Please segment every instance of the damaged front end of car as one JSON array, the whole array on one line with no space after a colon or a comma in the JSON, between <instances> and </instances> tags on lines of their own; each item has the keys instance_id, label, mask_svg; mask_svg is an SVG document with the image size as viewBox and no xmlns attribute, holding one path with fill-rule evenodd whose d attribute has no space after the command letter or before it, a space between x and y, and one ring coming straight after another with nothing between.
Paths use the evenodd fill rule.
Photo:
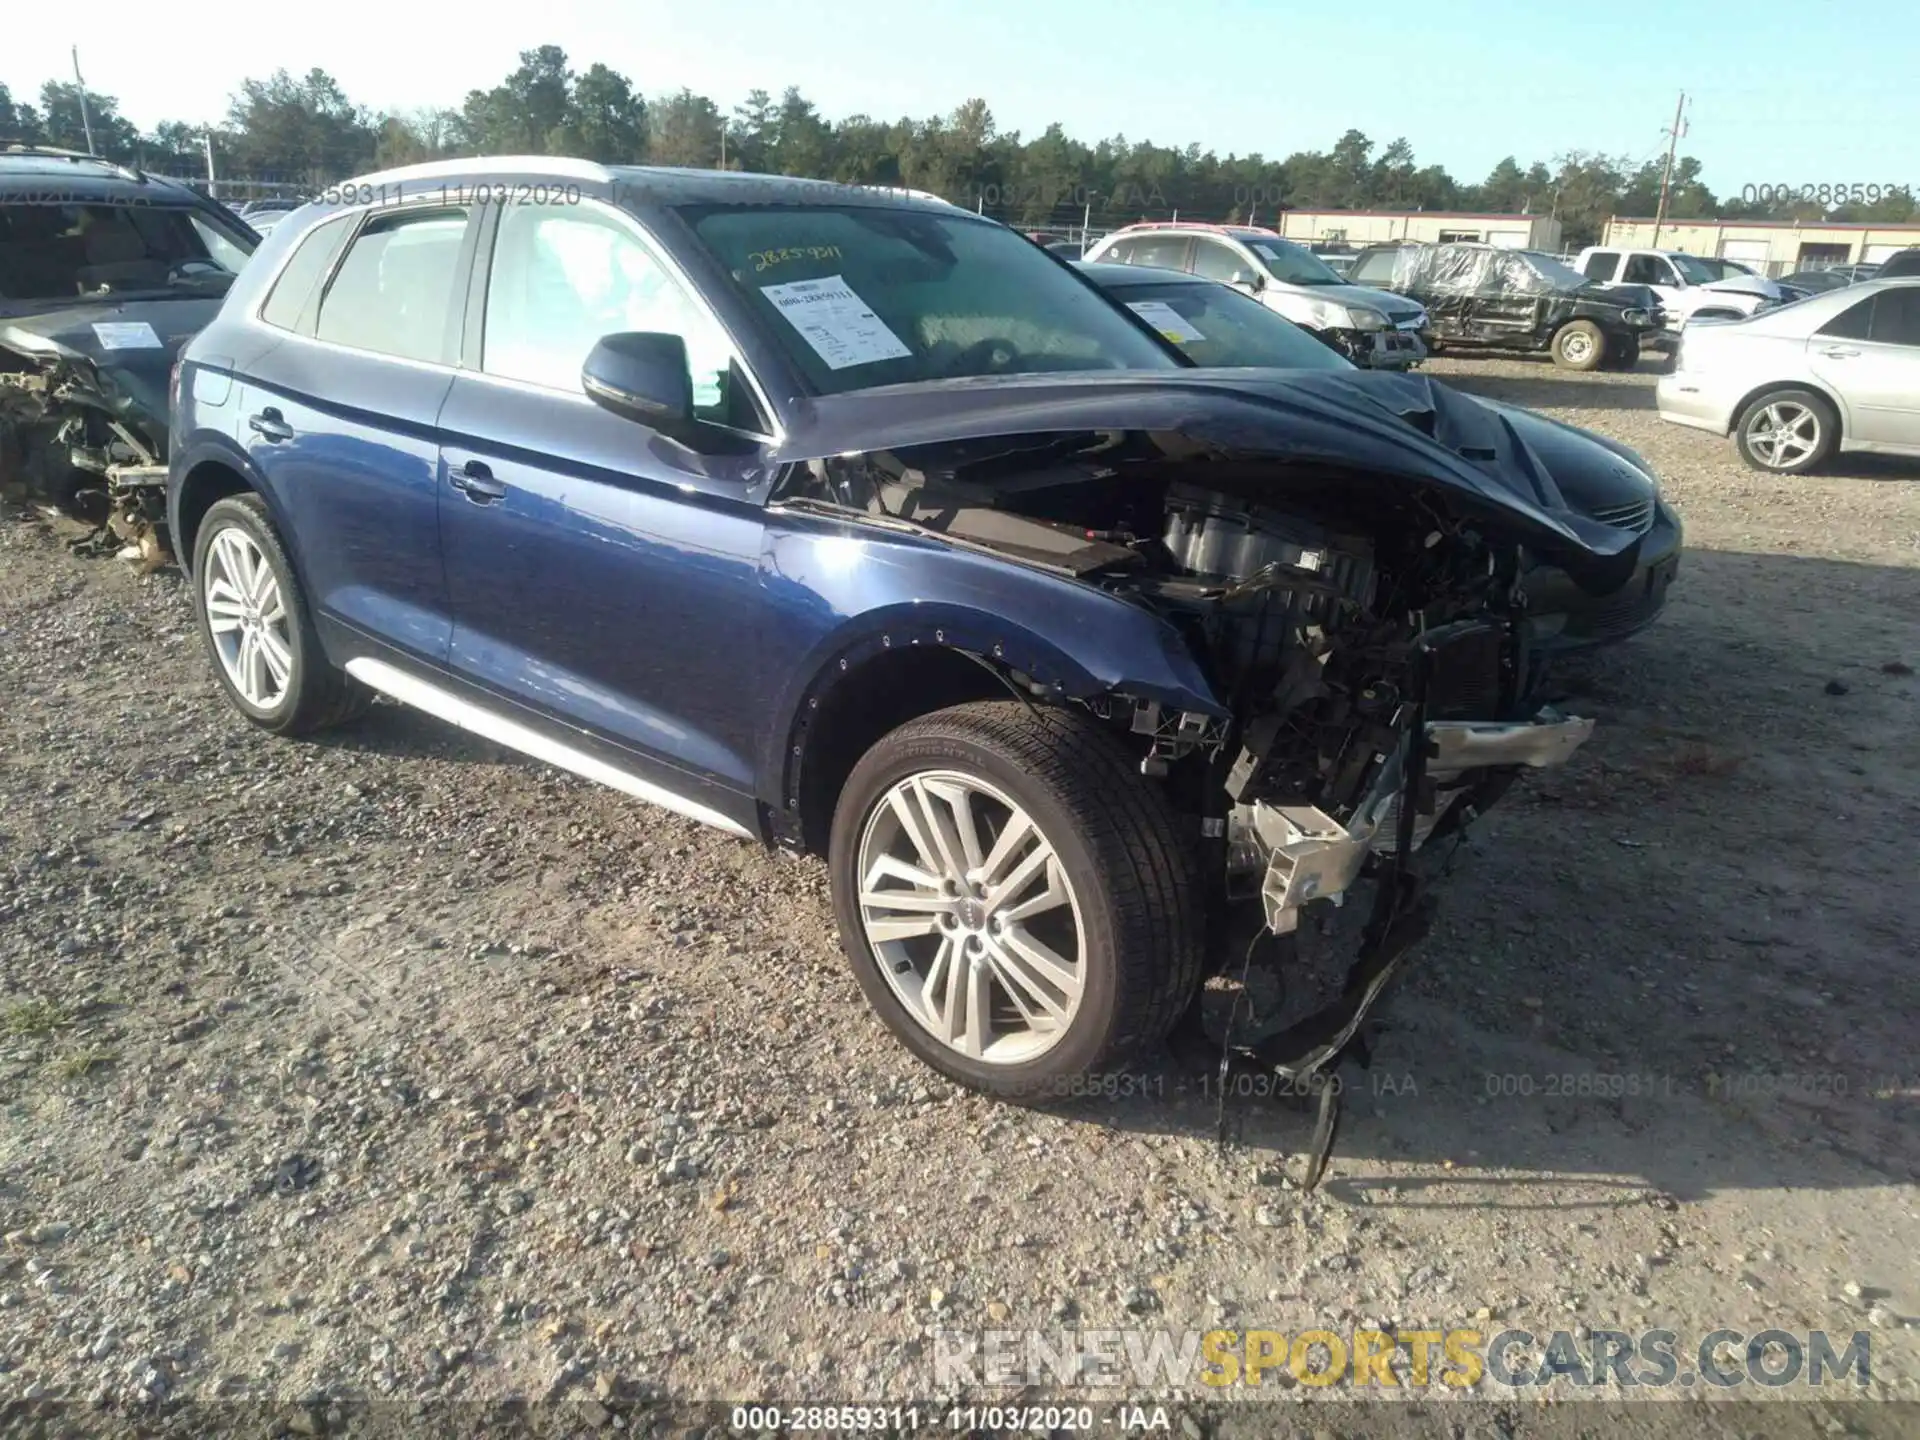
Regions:
<instances>
[{"instance_id":1,"label":"damaged front end of car","mask_svg":"<svg viewBox=\"0 0 1920 1440\"><path fill-rule=\"evenodd\" d=\"M1562 764L1592 733L1593 721L1540 708L1521 577L1529 554L1545 553L1603 594L1634 566L1638 537L1574 515L1519 432L1504 424L1450 450L1445 416L1409 417L1380 402L1380 380L1341 374L1213 390L1204 382L1138 388L1124 403L1092 384L1058 398L1061 421L1135 418L1133 426L972 435L826 456L790 473L785 498L916 530L1075 579L1162 620L1207 679L1210 708L1128 693L1070 694L1019 672L1005 677L1022 697L1084 706L1133 738L1143 774L1165 787L1205 853L1213 973L1228 967L1233 916L1254 913L1283 956L1306 916L1371 885L1373 905L1339 997L1274 1034L1201 1039L1199 998L1174 1038L1177 1051L1199 1042L1222 1062L1308 1078L1363 1049L1362 1024L1432 917L1428 850L1487 810L1524 770ZM949 424L985 433L990 413ZM1326 1144L1335 1110L1321 1115Z\"/></svg>"},{"instance_id":2,"label":"damaged front end of car","mask_svg":"<svg viewBox=\"0 0 1920 1440\"><path fill-rule=\"evenodd\" d=\"M165 385L145 373L105 362L21 325L0 325L0 497L53 510L88 527L87 535L73 542L76 550L113 551L152 569L168 559L165 519L167 435Z\"/></svg>"}]
</instances>

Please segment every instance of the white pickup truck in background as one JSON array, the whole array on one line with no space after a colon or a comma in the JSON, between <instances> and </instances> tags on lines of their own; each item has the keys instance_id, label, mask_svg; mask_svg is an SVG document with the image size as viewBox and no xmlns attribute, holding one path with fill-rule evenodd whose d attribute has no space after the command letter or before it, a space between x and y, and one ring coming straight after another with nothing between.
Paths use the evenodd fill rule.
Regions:
<instances>
[{"instance_id":1,"label":"white pickup truck in background","mask_svg":"<svg viewBox=\"0 0 1920 1440\"><path fill-rule=\"evenodd\" d=\"M1678 330L1693 318L1740 319L1782 303L1786 297L1774 282L1755 275L1723 276L1721 267L1703 264L1698 258L1679 251L1616 247L1588 247L1579 253L1574 266L1590 280L1604 284L1631 284L1648 286L1658 294L1670 328Z\"/></svg>"}]
</instances>

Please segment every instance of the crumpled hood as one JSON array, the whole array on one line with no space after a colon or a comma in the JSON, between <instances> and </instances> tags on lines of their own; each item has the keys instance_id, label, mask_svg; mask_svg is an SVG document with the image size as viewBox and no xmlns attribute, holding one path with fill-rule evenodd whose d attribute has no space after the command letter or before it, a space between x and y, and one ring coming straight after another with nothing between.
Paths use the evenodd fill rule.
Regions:
<instances>
[{"instance_id":1,"label":"crumpled hood","mask_svg":"<svg viewBox=\"0 0 1920 1440\"><path fill-rule=\"evenodd\" d=\"M1701 287L1712 292L1747 295L1776 301L1782 298L1780 287L1772 281L1758 276L1730 276Z\"/></svg>"},{"instance_id":2,"label":"crumpled hood","mask_svg":"<svg viewBox=\"0 0 1920 1440\"><path fill-rule=\"evenodd\" d=\"M1398 401L1403 419L1421 426L1423 412L1432 413L1431 393L1437 389L1447 397L1445 412L1449 425L1445 436L1435 435L1442 443L1484 447L1499 444L1497 429L1506 428L1545 465L1570 507L1585 514L1655 499L1658 484L1646 460L1627 445L1506 402L1462 393L1425 376L1404 376L1418 381L1419 394L1408 392ZM1496 417L1495 426L1468 433L1474 406ZM1392 406L1396 403L1384 395L1376 398Z\"/></svg>"},{"instance_id":3,"label":"crumpled hood","mask_svg":"<svg viewBox=\"0 0 1920 1440\"><path fill-rule=\"evenodd\" d=\"M1417 301L1393 292L1351 284L1315 285L1292 288L1292 293L1345 306L1359 306L1376 310L1397 321L1419 314L1423 308Z\"/></svg>"},{"instance_id":4,"label":"crumpled hood","mask_svg":"<svg viewBox=\"0 0 1920 1440\"><path fill-rule=\"evenodd\" d=\"M168 382L172 364L189 339L213 319L223 302L216 296L116 299L106 298L0 318L0 347L43 362L57 359L90 362L104 390L129 417L139 419L156 439L163 439L167 428ZM147 327L158 344L126 343L145 339L141 326Z\"/></svg>"},{"instance_id":5,"label":"crumpled hood","mask_svg":"<svg viewBox=\"0 0 1920 1440\"><path fill-rule=\"evenodd\" d=\"M1639 535L1580 514L1515 417L1417 375L1378 371L1217 370L1110 372L971 378L878 388L805 401L772 459L788 463L990 437L1096 430L1140 432L1171 458L1204 463L1205 454L1270 457L1278 464L1309 464L1394 478L1439 491L1462 509L1548 556L1584 585L1603 593L1623 583L1638 561Z\"/></svg>"}]
</instances>

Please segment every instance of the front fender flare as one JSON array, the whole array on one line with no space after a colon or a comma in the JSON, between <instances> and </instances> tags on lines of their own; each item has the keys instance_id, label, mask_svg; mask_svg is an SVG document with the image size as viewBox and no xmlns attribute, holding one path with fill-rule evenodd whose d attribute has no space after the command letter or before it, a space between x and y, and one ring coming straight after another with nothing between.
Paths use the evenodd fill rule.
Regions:
<instances>
[{"instance_id":1,"label":"front fender flare","mask_svg":"<svg viewBox=\"0 0 1920 1440\"><path fill-rule=\"evenodd\" d=\"M1103 595L1138 619L1133 640L1120 654L1110 645L1078 658L1061 643L1031 627L964 604L901 603L862 613L834 631L795 671L796 678L776 704L775 715L786 717L769 738L778 742L763 758L764 793L778 795L783 806L794 802L812 720L837 685L851 681L866 664L895 649L931 647L969 654L1004 675L1025 674L1060 701L1091 700L1110 694L1157 702L1171 711L1195 711L1222 720L1230 715L1177 631L1160 616Z\"/></svg>"}]
</instances>

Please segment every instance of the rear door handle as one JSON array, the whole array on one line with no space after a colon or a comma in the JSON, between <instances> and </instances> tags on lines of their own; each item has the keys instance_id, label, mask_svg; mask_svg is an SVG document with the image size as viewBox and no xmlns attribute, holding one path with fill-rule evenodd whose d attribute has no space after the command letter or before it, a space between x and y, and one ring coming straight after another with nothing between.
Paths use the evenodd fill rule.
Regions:
<instances>
[{"instance_id":1,"label":"rear door handle","mask_svg":"<svg viewBox=\"0 0 1920 1440\"><path fill-rule=\"evenodd\" d=\"M1860 353L1857 349L1842 347L1827 347L1822 349L1820 353L1824 356L1837 359L1857 357Z\"/></svg>"},{"instance_id":2,"label":"rear door handle","mask_svg":"<svg viewBox=\"0 0 1920 1440\"><path fill-rule=\"evenodd\" d=\"M280 442L292 439L294 434L293 428L286 422L277 408L269 407L250 416L248 422L251 429L270 442Z\"/></svg>"},{"instance_id":3,"label":"rear door handle","mask_svg":"<svg viewBox=\"0 0 1920 1440\"><path fill-rule=\"evenodd\" d=\"M479 460L468 461L451 473L450 482L454 488L462 493L474 504L488 505L502 498L506 492L505 484L495 478L489 468Z\"/></svg>"}]
</instances>

